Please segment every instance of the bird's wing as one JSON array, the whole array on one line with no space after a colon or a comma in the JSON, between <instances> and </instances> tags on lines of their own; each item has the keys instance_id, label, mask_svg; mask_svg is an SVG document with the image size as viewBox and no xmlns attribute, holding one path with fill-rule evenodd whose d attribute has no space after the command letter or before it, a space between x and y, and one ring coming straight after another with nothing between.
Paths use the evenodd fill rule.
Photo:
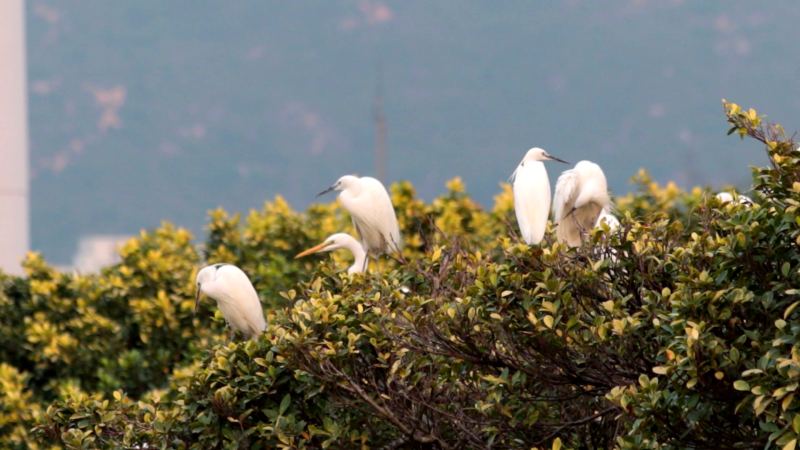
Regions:
<instances>
[{"instance_id":1,"label":"bird's wing","mask_svg":"<svg viewBox=\"0 0 800 450\"><path fill-rule=\"evenodd\" d=\"M581 242L580 231L580 227L573 209L580 190L579 174L574 168L563 172L557 180L553 202L554 219L556 223L556 236L559 242L565 242L571 247L579 246Z\"/></svg>"},{"instance_id":2,"label":"bird's wing","mask_svg":"<svg viewBox=\"0 0 800 450\"><path fill-rule=\"evenodd\" d=\"M582 170L580 174L580 192L575 201L575 208L581 208L591 203L597 204L597 215L600 209L610 209L611 205L610 198L608 191L606 177L600 166L594 163L588 163Z\"/></svg>"},{"instance_id":3,"label":"bird's wing","mask_svg":"<svg viewBox=\"0 0 800 450\"><path fill-rule=\"evenodd\" d=\"M548 178L545 170L533 170L533 167L522 166L515 169L513 188L515 213L523 240L529 244L538 244L544 236L550 208L550 187Z\"/></svg>"},{"instance_id":4,"label":"bird's wing","mask_svg":"<svg viewBox=\"0 0 800 450\"><path fill-rule=\"evenodd\" d=\"M553 200L553 204L554 220L559 224L567 213L569 214L574 205L579 192L579 181L577 172L572 169L563 172L559 177L556 183L555 192Z\"/></svg>"},{"instance_id":5,"label":"bird's wing","mask_svg":"<svg viewBox=\"0 0 800 450\"><path fill-rule=\"evenodd\" d=\"M228 287L229 301L235 305L235 309L240 317L239 320L243 320L251 334L257 334L264 330L266 326L261 302L255 289L247 276L242 270L235 266L231 265L227 265L218 269L218 279L221 277Z\"/></svg>"},{"instance_id":6,"label":"bird's wing","mask_svg":"<svg viewBox=\"0 0 800 450\"><path fill-rule=\"evenodd\" d=\"M388 193L379 181L371 179L365 183L365 189L357 196L349 198L346 206L350 212L354 225L367 249L380 252L386 249L400 249L402 244L395 212Z\"/></svg>"}]
</instances>

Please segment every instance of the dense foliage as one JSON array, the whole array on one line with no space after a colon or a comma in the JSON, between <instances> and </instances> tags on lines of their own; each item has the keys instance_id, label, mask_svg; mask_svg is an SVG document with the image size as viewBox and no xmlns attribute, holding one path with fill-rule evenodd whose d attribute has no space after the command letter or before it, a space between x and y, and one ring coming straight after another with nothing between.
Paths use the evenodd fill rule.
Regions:
<instances>
[{"instance_id":1,"label":"dense foliage","mask_svg":"<svg viewBox=\"0 0 800 450\"><path fill-rule=\"evenodd\" d=\"M616 199L620 230L595 229L588 244L575 250L552 242L552 232L541 247L526 246L516 235L510 188L504 185L492 211L484 211L468 197L460 180L451 181L446 194L426 205L406 182L392 185L392 195L407 245L402 256L381 259L368 275L346 275L346 254L298 260L293 255L336 231L351 229L347 217L334 205L315 205L303 214L293 211L279 197L244 221L221 210L211 212L207 241L199 255L188 232L166 224L125 244L121 263L96 275L60 274L34 254L25 262L26 276L0 278L0 438L6 448L57 446L69 448L157 446L163 448L612 448L795 448L800 430L800 399L795 398L800 376L800 217L800 152L779 126L763 124L755 111L724 103L731 131L761 142L769 155L770 167L754 169L753 206L721 202L699 187L689 192L652 182L644 172L637 176L638 192ZM249 273L267 308L268 330L258 341L227 341L223 320L210 300L193 316L193 276L203 261L235 263Z\"/></svg>"}]
</instances>

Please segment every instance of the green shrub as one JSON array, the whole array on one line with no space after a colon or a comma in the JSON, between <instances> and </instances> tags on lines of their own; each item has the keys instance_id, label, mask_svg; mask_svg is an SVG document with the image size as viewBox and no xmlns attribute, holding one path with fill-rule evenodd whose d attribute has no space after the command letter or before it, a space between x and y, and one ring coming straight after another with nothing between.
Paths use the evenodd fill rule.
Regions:
<instances>
[{"instance_id":1,"label":"green shrub","mask_svg":"<svg viewBox=\"0 0 800 450\"><path fill-rule=\"evenodd\" d=\"M639 190L616 200L621 229L592 231L588 244L574 250L555 243L550 232L542 246L529 247L518 240L510 188L504 184L490 212L473 203L459 179L449 182L446 193L428 204L419 200L408 182L390 187L407 247L401 257L381 259L369 274L346 275L346 253L296 260L292 256L336 231L353 232L347 216L333 205L314 205L305 213L295 212L279 197L245 219L212 210L203 252L206 262L234 262L250 274L268 310L268 329L258 341L226 342L223 320L210 300L193 316L194 273L202 264L187 232L167 224L128 242L122 250L123 262L96 276L59 274L34 255L26 261L26 278L0 278L0 384L0 438L17 447L32 439L69 448L132 447L146 443L164 448L656 448L795 448L800 430L800 404L795 399L800 373L800 307L800 152L779 126L764 124L756 113L726 102L724 107L732 132L764 144L771 166L754 169L753 206L720 203L712 193L698 187L686 193L673 184L657 185L644 171L634 178Z\"/></svg>"}]
</instances>

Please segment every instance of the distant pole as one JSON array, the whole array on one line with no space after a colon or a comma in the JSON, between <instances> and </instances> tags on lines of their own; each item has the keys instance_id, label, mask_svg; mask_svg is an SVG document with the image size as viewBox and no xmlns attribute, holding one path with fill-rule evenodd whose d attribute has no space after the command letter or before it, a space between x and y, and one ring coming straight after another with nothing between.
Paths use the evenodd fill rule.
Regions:
<instances>
[{"instance_id":1,"label":"distant pole","mask_svg":"<svg viewBox=\"0 0 800 450\"><path fill-rule=\"evenodd\" d=\"M373 116L375 131L375 169L377 177L383 182L387 182L387 161L388 157L387 150L387 129L386 120L383 107L383 74L382 67L380 64L378 68L375 97L373 103Z\"/></svg>"},{"instance_id":2,"label":"distant pole","mask_svg":"<svg viewBox=\"0 0 800 450\"><path fill-rule=\"evenodd\" d=\"M0 270L7 273L18 274L22 272L20 264L29 248L29 211L28 194L29 190L28 169L27 95L25 45L25 15L24 0L0 0L0 74L0 156L0 229Z\"/></svg>"}]
</instances>

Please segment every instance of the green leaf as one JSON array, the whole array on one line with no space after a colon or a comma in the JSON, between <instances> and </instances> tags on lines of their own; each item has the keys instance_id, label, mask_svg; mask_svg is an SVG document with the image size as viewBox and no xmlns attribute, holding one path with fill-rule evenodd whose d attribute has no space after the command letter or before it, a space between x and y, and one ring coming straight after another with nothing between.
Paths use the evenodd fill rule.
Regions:
<instances>
[{"instance_id":1,"label":"green leaf","mask_svg":"<svg viewBox=\"0 0 800 450\"><path fill-rule=\"evenodd\" d=\"M663 375L667 374L669 370L669 366L656 366L652 368L652 371L657 374Z\"/></svg>"},{"instance_id":2,"label":"green leaf","mask_svg":"<svg viewBox=\"0 0 800 450\"><path fill-rule=\"evenodd\" d=\"M793 303L788 307L786 309L783 316L784 319L788 319L789 316L800 303L800 301L796 301Z\"/></svg>"},{"instance_id":3,"label":"green leaf","mask_svg":"<svg viewBox=\"0 0 800 450\"><path fill-rule=\"evenodd\" d=\"M291 396L288 392L283 398L279 407L279 415L283 415L290 405L291 400Z\"/></svg>"},{"instance_id":4,"label":"green leaf","mask_svg":"<svg viewBox=\"0 0 800 450\"><path fill-rule=\"evenodd\" d=\"M748 382L744 380L737 380L733 383L733 387L737 390L740 391L750 391L750 386Z\"/></svg>"}]
</instances>

